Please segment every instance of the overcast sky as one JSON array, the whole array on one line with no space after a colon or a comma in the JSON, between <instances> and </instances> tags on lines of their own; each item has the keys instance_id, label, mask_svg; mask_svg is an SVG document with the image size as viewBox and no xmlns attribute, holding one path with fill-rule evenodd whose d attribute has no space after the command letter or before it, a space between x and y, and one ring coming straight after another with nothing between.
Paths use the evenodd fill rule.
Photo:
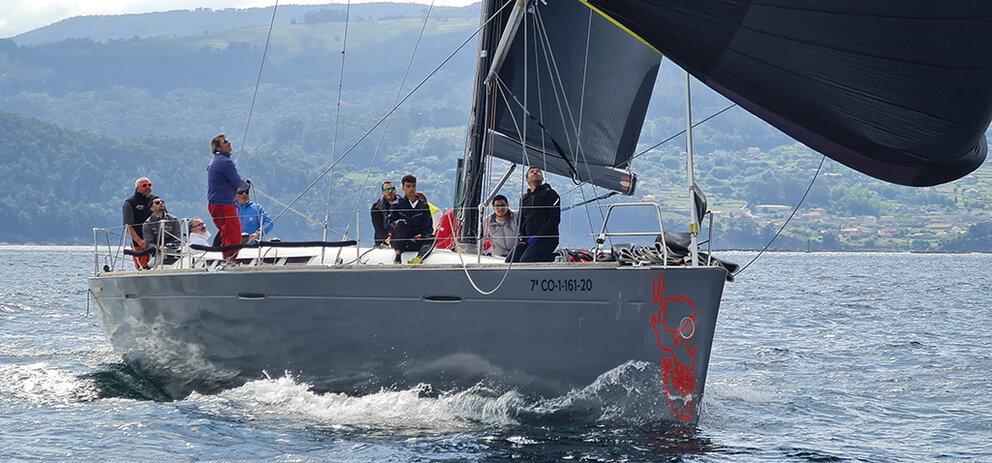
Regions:
<instances>
[{"instance_id":1,"label":"overcast sky","mask_svg":"<svg viewBox=\"0 0 992 463\"><path fill-rule=\"evenodd\" d=\"M234 7L241 8L272 6L276 0L0 0L0 38L7 38L75 16L98 15L106 15L203 8L221 9ZM346 3L342 0L286 0L282 5ZM437 6L466 6L479 0L437 0L433 3ZM398 2L431 4L431 0L392 0ZM354 1L351 3L368 3L368 0Z\"/></svg>"}]
</instances>

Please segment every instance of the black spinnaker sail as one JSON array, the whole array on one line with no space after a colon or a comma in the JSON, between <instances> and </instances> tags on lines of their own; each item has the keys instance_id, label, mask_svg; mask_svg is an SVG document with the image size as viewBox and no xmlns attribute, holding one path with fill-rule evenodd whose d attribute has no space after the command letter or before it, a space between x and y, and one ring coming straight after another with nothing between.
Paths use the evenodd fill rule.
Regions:
<instances>
[{"instance_id":1,"label":"black spinnaker sail","mask_svg":"<svg viewBox=\"0 0 992 463\"><path fill-rule=\"evenodd\" d=\"M655 0L590 0L583 2L647 42L710 87L806 145L854 169L889 182L915 186L929 186L955 180L979 167L987 154L986 131L992 118L992 1L972 0Z\"/></svg>"},{"instance_id":2,"label":"black spinnaker sail","mask_svg":"<svg viewBox=\"0 0 992 463\"><path fill-rule=\"evenodd\" d=\"M585 181L625 194L633 194L636 180L629 163L636 146L660 63L662 55L579 2L557 0L546 2L530 2L494 81L493 124L489 129L493 155L523 165L537 165L548 171L580 181Z\"/></svg>"}]
</instances>

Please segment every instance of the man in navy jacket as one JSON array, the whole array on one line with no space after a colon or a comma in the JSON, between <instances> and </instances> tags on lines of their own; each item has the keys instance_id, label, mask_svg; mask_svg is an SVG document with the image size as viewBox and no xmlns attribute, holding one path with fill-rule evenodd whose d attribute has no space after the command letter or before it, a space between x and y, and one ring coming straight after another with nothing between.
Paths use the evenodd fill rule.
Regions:
<instances>
[{"instance_id":1,"label":"man in navy jacket","mask_svg":"<svg viewBox=\"0 0 992 463\"><path fill-rule=\"evenodd\" d=\"M395 263L402 263L401 253L410 250L418 250L417 256L407 263L419 264L432 249L434 244L433 227L433 221L427 201L417 197L415 176L408 174L401 179L404 196L392 204L387 220L391 232L387 239L387 241L395 252Z\"/></svg>"},{"instance_id":2,"label":"man in navy jacket","mask_svg":"<svg viewBox=\"0 0 992 463\"><path fill-rule=\"evenodd\" d=\"M214 222L218 229L224 246L241 243L241 233L242 229L235 201L236 191L248 190L250 184L240 177L234 164L230 158L232 147L225 134L219 134L211 140L211 146L213 153L213 158L207 168L208 174L208 209ZM235 256L238 251L227 251L222 254L225 259Z\"/></svg>"}]
</instances>

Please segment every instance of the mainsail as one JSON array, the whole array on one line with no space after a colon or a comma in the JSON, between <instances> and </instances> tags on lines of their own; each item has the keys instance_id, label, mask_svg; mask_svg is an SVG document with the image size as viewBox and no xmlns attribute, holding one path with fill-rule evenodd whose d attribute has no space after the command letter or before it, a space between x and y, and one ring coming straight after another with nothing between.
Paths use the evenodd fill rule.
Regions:
<instances>
[{"instance_id":1,"label":"mainsail","mask_svg":"<svg viewBox=\"0 0 992 463\"><path fill-rule=\"evenodd\" d=\"M580 181L584 181L626 194L634 193L636 179L629 162L635 149L661 59L660 54L580 3L572 1L528 2L525 10L493 79L492 116L488 131L492 155L522 165L537 165L548 171Z\"/></svg>"},{"instance_id":2,"label":"mainsail","mask_svg":"<svg viewBox=\"0 0 992 463\"><path fill-rule=\"evenodd\" d=\"M889 182L915 186L929 186L955 180L976 169L984 160L988 149L985 134L992 116L992 1L879 0L760 0L587 0L586 4L647 42L710 87L804 144L854 169Z\"/></svg>"}]
</instances>

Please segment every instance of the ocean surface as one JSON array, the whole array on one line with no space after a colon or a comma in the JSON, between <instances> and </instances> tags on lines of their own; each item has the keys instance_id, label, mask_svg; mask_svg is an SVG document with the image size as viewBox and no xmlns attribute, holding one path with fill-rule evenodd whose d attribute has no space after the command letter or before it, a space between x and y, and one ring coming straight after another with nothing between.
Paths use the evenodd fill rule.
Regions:
<instances>
[{"instance_id":1,"label":"ocean surface","mask_svg":"<svg viewBox=\"0 0 992 463\"><path fill-rule=\"evenodd\" d=\"M425 462L498 461L529 462L788 461L805 462L866 461L992 461L992 256L984 254L834 253L766 253L728 285L719 317L700 423L693 427L675 427L651 421L652 412L630 404L608 405L617 390L637 388L639 379L620 366L584 389L541 403L528 402L511 393L495 394L482 387L454 394L427 394L422 390L384 391L370 396L318 395L291 379L259 380L233 390L169 402L122 364L102 333L87 297L86 280L93 270L92 247L0 246L0 461L240 461ZM602 404L595 413L575 414L562 410L577 401ZM756 254L729 251L718 256L743 264Z\"/></svg>"}]
</instances>

